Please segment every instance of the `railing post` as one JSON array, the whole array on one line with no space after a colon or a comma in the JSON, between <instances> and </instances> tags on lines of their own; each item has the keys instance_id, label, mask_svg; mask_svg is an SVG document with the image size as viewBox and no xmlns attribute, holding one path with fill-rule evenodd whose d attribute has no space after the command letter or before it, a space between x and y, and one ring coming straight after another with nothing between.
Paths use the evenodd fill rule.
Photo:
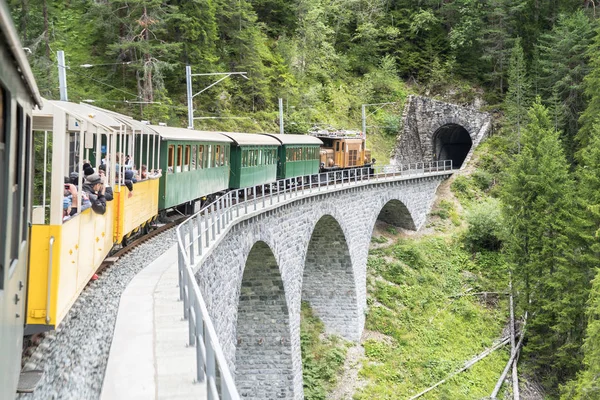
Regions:
<instances>
[{"instance_id":1,"label":"railing post","mask_svg":"<svg viewBox=\"0 0 600 400\"><path fill-rule=\"evenodd\" d=\"M184 268L185 268L184 264L184 260L182 252L181 247L180 248L181 242L178 247L178 263L179 275L178 279L179 281L180 297L180 301L184 301L184 318L186 318L186 309L185 304L186 306L186 300L184 296L185 292L184 288L185 284Z\"/></svg>"},{"instance_id":2,"label":"railing post","mask_svg":"<svg viewBox=\"0 0 600 400\"><path fill-rule=\"evenodd\" d=\"M270 205L273 205L273 183L270 183L270 189L269 193L270 201Z\"/></svg>"},{"instance_id":3,"label":"railing post","mask_svg":"<svg viewBox=\"0 0 600 400\"><path fill-rule=\"evenodd\" d=\"M258 210L257 209L257 204L258 200L257 195L257 191L258 185L255 185L253 189L253 195L254 193L253 199L254 211Z\"/></svg>"},{"instance_id":4,"label":"railing post","mask_svg":"<svg viewBox=\"0 0 600 400\"><path fill-rule=\"evenodd\" d=\"M192 347L196 345L195 340L195 320L197 317L195 314L194 306L195 302L195 296L189 296L188 327L189 330L188 333L189 346ZM187 275L187 270L186 273Z\"/></svg>"},{"instance_id":5,"label":"railing post","mask_svg":"<svg viewBox=\"0 0 600 400\"><path fill-rule=\"evenodd\" d=\"M236 212L238 219L240 215L239 195L239 190L235 190L236 200Z\"/></svg>"},{"instance_id":6,"label":"railing post","mask_svg":"<svg viewBox=\"0 0 600 400\"><path fill-rule=\"evenodd\" d=\"M217 225L218 233L221 233L223 216L224 210L223 205L223 201L222 197L221 197L217 199Z\"/></svg>"},{"instance_id":7,"label":"railing post","mask_svg":"<svg viewBox=\"0 0 600 400\"><path fill-rule=\"evenodd\" d=\"M186 224L188 228L189 241L190 257L189 255L190 263L193 266L195 263L195 251L194 240L195 242L193 231L194 231L193 224L189 223L192 221L187 221Z\"/></svg>"},{"instance_id":8,"label":"railing post","mask_svg":"<svg viewBox=\"0 0 600 400\"><path fill-rule=\"evenodd\" d=\"M319 171L317 182L318 188L318 192L322 191L321 190L321 174Z\"/></svg>"},{"instance_id":9,"label":"railing post","mask_svg":"<svg viewBox=\"0 0 600 400\"><path fill-rule=\"evenodd\" d=\"M221 229L224 230L226 226L226 221L228 209L227 208L226 197L221 197L221 221L222 221L221 225Z\"/></svg>"},{"instance_id":10,"label":"railing post","mask_svg":"<svg viewBox=\"0 0 600 400\"><path fill-rule=\"evenodd\" d=\"M214 241L216 239L215 224L216 204L214 202L211 207L211 221L212 239Z\"/></svg>"},{"instance_id":11,"label":"railing post","mask_svg":"<svg viewBox=\"0 0 600 400\"><path fill-rule=\"evenodd\" d=\"M215 358L213 346L211 340L206 340L206 368L207 384L207 388L208 400L213 400L212 391L210 387L210 380L216 380ZM215 400L219 399L214 399Z\"/></svg>"},{"instance_id":12,"label":"railing post","mask_svg":"<svg viewBox=\"0 0 600 400\"><path fill-rule=\"evenodd\" d=\"M245 214L249 213L248 212L248 206L247 208L248 202L248 188L244 188L244 204Z\"/></svg>"},{"instance_id":13,"label":"railing post","mask_svg":"<svg viewBox=\"0 0 600 400\"><path fill-rule=\"evenodd\" d=\"M209 219L207 214L209 210L210 206L204 209L204 217L203 219L205 227L204 229L205 231L205 236L206 248L208 248L210 243L210 236Z\"/></svg>"},{"instance_id":14,"label":"railing post","mask_svg":"<svg viewBox=\"0 0 600 400\"><path fill-rule=\"evenodd\" d=\"M265 201L266 201L265 197L265 193L264 188L265 190L265 186L266 185L262 184L262 201L263 199L262 204L263 208L265 208Z\"/></svg>"}]
</instances>

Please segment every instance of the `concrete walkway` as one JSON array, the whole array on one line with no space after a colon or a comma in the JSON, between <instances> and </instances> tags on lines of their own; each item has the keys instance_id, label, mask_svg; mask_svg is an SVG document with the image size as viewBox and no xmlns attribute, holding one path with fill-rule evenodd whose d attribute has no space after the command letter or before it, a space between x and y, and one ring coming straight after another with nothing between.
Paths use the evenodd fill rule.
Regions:
<instances>
[{"instance_id":1,"label":"concrete walkway","mask_svg":"<svg viewBox=\"0 0 600 400\"><path fill-rule=\"evenodd\" d=\"M121 296L118 314L101 395L102 400L133 399L206 399L206 385L194 383L196 361L195 348L186 347L188 336L188 323L182 319L184 306L179 300L179 293L177 271L177 245L175 245L135 276Z\"/></svg>"}]
</instances>

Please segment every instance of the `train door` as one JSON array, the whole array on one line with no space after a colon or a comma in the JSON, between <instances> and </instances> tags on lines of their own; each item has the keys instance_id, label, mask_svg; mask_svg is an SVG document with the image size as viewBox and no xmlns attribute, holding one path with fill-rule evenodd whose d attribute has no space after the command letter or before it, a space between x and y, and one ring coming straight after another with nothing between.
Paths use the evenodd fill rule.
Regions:
<instances>
[{"instance_id":1,"label":"train door","mask_svg":"<svg viewBox=\"0 0 600 400\"><path fill-rule=\"evenodd\" d=\"M11 387L11 383L16 381L19 373L23 331L25 316L25 289L27 274L27 256L28 252L27 241L29 234L28 223L30 214L29 199L29 186L31 182L31 169L30 118L19 104L0 86L0 178L0 337L0 353L5 363L10 365L0 365L0 386Z\"/></svg>"}]
</instances>

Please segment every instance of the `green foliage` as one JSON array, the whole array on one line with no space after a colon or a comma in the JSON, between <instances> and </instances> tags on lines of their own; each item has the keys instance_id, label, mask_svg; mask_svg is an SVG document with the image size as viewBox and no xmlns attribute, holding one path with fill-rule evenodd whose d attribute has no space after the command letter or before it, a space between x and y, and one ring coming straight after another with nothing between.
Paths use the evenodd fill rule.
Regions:
<instances>
[{"instance_id":1,"label":"green foliage","mask_svg":"<svg viewBox=\"0 0 600 400\"><path fill-rule=\"evenodd\" d=\"M580 348L583 336L585 300L589 284L586 264L579 255L576 232L578 223L577 204L572 196L574 185L559 137L559 132L555 131L547 109L538 100L531 108L528 116L529 122L522 135L522 151L509 168L502 192L503 212L508 232L504 243L507 255L513 266L513 274L520 307L529 310L531 317L528 323L528 340L524 352L534 371L538 373L549 390L555 389L564 379L573 377L579 366L581 357Z\"/></svg>"},{"instance_id":2,"label":"green foliage","mask_svg":"<svg viewBox=\"0 0 600 400\"><path fill-rule=\"evenodd\" d=\"M517 148L520 152L521 127L525 124L526 110L528 106L528 99L530 95L531 86L527 74L523 50L521 44L521 38L517 38L510 56L508 74L508 90L504 102L504 106L506 122L505 127L512 130L516 135Z\"/></svg>"},{"instance_id":3,"label":"green foliage","mask_svg":"<svg viewBox=\"0 0 600 400\"><path fill-rule=\"evenodd\" d=\"M328 390L335 382L339 370L343 364L346 357L346 347L341 339L335 336L329 336L324 339L320 339L324 332L324 326L322 322L313 312L309 304L302 301L301 308L301 334L300 332L303 373L304 395L307 400L325 400Z\"/></svg>"},{"instance_id":4,"label":"green foliage","mask_svg":"<svg viewBox=\"0 0 600 400\"><path fill-rule=\"evenodd\" d=\"M576 380L570 382L561 388L561 399L566 400L582 400L600 398L600 387L598 384L598 379L600 375L600 275L599 270L596 270L596 276L593 281L587 308L586 314L588 318L588 325L583 350L585 355L583 360L584 368L578 375Z\"/></svg>"},{"instance_id":5,"label":"green foliage","mask_svg":"<svg viewBox=\"0 0 600 400\"><path fill-rule=\"evenodd\" d=\"M442 379L489 346L500 336L505 319L506 300L501 298L499 308L489 307L475 296L451 297L470 288L479 291L494 291L505 288L506 267L501 254L484 251L473 256L462 248L460 242L436 237L428 237L420 239L403 240L387 248L371 251L368 260L368 293L370 297L366 328L384 334L383 338L369 339L364 342L366 360L360 373L369 383L355 395L354 399L387 399L408 398ZM508 351L502 350L494 353L470 369L445 383L430 394L431 398L471 399L484 397L490 393L508 358Z\"/></svg>"},{"instance_id":6,"label":"green foliage","mask_svg":"<svg viewBox=\"0 0 600 400\"><path fill-rule=\"evenodd\" d=\"M468 229L465 234L465 240L472 250L480 250L484 249L491 250L498 250L501 245L502 230L503 228L500 205L498 200L491 198L486 198L485 200L477 204L471 206L466 215L466 220L468 224Z\"/></svg>"},{"instance_id":7,"label":"green foliage","mask_svg":"<svg viewBox=\"0 0 600 400\"><path fill-rule=\"evenodd\" d=\"M575 136L579 128L579 115L585 108L585 100L583 94L583 84L584 78L590 69L587 50L592 42L593 30L589 16L581 10L571 15L561 15L552 32L542 35L538 46L539 50L539 71L537 87L540 93L548 100L553 99L558 109L558 126L554 129L562 131L562 138L567 158L572 159L576 149Z\"/></svg>"}]
</instances>

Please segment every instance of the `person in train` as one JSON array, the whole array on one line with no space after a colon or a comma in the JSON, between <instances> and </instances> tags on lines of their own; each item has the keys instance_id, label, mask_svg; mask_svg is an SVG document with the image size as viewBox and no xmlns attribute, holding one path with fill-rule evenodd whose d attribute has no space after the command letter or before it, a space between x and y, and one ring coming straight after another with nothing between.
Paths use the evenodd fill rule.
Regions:
<instances>
[{"instance_id":1,"label":"person in train","mask_svg":"<svg viewBox=\"0 0 600 400\"><path fill-rule=\"evenodd\" d=\"M108 180L106 176L106 166L105 164L101 164L98 168L98 173L102 179L104 183L105 193L105 197L106 201L112 201L114 198L112 187L109 184Z\"/></svg>"},{"instance_id":2,"label":"person in train","mask_svg":"<svg viewBox=\"0 0 600 400\"><path fill-rule=\"evenodd\" d=\"M97 213L103 215L106 211L106 205L105 188L100 175L96 174L92 174L87 177L83 186L83 191L86 192L91 203L92 210Z\"/></svg>"}]
</instances>

